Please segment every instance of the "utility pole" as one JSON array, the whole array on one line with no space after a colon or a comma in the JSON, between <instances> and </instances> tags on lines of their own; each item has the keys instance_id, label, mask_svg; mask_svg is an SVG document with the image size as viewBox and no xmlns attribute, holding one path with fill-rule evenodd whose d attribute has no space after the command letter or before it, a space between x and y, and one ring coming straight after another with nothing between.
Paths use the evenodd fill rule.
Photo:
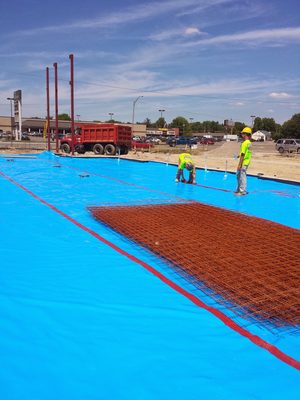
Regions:
<instances>
[{"instance_id":1,"label":"utility pole","mask_svg":"<svg viewBox=\"0 0 300 400\"><path fill-rule=\"evenodd\" d=\"M133 102L132 118L132 136L134 136L134 130L135 114L135 106L137 102L140 98L143 98L143 96L138 96Z\"/></svg>"}]
</instances>

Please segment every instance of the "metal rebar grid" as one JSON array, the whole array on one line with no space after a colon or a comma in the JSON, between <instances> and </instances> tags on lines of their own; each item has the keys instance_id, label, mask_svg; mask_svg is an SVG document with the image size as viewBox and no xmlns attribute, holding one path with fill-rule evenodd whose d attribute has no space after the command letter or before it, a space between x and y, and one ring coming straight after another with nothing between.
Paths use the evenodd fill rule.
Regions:
<instances>
[{"instance_id":1,"label":"metal rebar grid","mask_svg":"<svg viewBox=\"0 0 300 400\"><path fill-rule=\"evenodd\" d=\"M299 328L300 318L299 306L300 292L300 260L299 256L300 240L300 231L262 219L195 202L183 204L169 204L138 206L93 207L89 209L95 218L134 241L149 249L165 259L187 279L217 301L244 318L258 319L272 326Z\"/></svg>"}]
</instances>

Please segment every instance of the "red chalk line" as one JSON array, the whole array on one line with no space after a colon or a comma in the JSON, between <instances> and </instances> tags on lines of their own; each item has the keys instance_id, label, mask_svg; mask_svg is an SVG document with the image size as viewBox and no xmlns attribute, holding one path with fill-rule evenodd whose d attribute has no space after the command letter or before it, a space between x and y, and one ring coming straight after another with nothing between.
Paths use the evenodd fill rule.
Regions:
<instances>
[{"instance_id":1,"label":"red chalk line","mask_svg":"<svg viewBox=\"0 0 300 400\"><path fill-rule=\"evenodd\" d=\"M60 215L81 229L85 231L120 254L126 257L132 261L140 265L159 279L173 289L187 298L196 305L206 310L212 314L233 330L248 339L253 343L266 350L281 361L294 368L300 371L300 362L283 352L279 349L258 336L253 334L240 326L230 318L216 308L209 306L192 294L175 283L151 266L143 261L125 251L113 243L109 241L94 231L79 222L43 199L38 196L28 189L0 171L0 175L21 189L34 198Z\"/></svg>"}]
</instances>

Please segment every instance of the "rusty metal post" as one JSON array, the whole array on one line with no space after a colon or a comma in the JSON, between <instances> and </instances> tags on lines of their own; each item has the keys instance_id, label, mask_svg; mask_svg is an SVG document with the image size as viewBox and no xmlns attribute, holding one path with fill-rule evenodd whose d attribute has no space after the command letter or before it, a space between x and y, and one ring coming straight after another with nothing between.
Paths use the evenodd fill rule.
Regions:
<instances>
[{"instance_id":1,"label":"rusty metal post","mask_svg":"<svg viewBox=\"0 0 300 400\"><path fill-rule=\"evenodd\" d=\"M50 103L49 84L49 69L47 66L46 71L46 90L47 108L47 130L46 128L47 136L47 143L48 151L52 150L51 149L50 142Z\"/></svg>"},{"instance_id":2,"label":"rusty metal post","mask_svg":"<svg viewBox=\"0 0 300 400\"><path fill-rule=\"evenodd\" d=\"M74 125L74 55L72 54L69 55L70 63L70 80L71 100L71 126L72 146L72 155L74 155L74 130L75 132Z\"/></svg>"},{"instance_id":3,"label":"rusty metal post","mask_svg":"<svg viewBox=\"0 0 300 400\"><path fill-rule=\"evenodd\" d=\"M59 150L58 131L58 74L57 63L54 63L53 65L54 69L55 81L55 129L56 147L56 152L60 151Z\"/></svg>"}]
</instances>

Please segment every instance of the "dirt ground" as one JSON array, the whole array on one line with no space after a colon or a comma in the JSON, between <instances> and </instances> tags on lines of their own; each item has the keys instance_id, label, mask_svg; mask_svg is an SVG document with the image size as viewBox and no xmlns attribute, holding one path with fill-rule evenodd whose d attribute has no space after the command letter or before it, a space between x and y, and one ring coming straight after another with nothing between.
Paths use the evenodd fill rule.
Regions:
<instances>
[{"instance_id":1,"label":"dirt ground","mask_svg":"<svg viewBox=\"0 0 300 400\"><path fill-rule=\"evenodd\" d=\"M207 146L199 146L196 149L174 148L164 145L158 145L151 149L150 152L138 150L137 152L131 151L126 155L122 155L121 158L137 159L143 161L156 161L174 164L178 164L178 156L180 152L188 151L192 153L194 161L197 167L231 172L235 172L238 162L236 156L239 152L240 143L234 142L222 142ZM300 183L300 154L293 153L280 155L275 149L275 145L272 141L262 143L253 143L252 161L248 170L248 175L255 175L293 181ZM41 150L32 150L25 148L23 149L1 149L0 154L23 153L28 153L33 154L41 152ZM83 157L93 157L94 153L86 153ZM75 157L82 157L80 154Z\"/></svg>"},{"instance_id":2,"label":"dirt ground","mask_svg":"<svg viewBox=\"0 0 300 400\"><path fill-rule=\"evenodd\" d=\"M275 146L273 142L267 142L263 143L253 143L252 159L248 171L248 175L261 175L261 176L300 182L300 154L293 153L281 155L275 150ZM182 151L186 151L191 152L195 163L197 167L225 171L225 170L235 172L238 162L237 156L239 152L240 143L234 142L222 142L214 145L201 147L197 149L185 150L183 146ZM169 149L165 148L165 152L158 152L154 149L149 152L131 152L126 156L121 157L135 158L142 160L151 160L177 164L180 150L176 149L175 155L173 148Z\"/></svg>"}]
</instances>

